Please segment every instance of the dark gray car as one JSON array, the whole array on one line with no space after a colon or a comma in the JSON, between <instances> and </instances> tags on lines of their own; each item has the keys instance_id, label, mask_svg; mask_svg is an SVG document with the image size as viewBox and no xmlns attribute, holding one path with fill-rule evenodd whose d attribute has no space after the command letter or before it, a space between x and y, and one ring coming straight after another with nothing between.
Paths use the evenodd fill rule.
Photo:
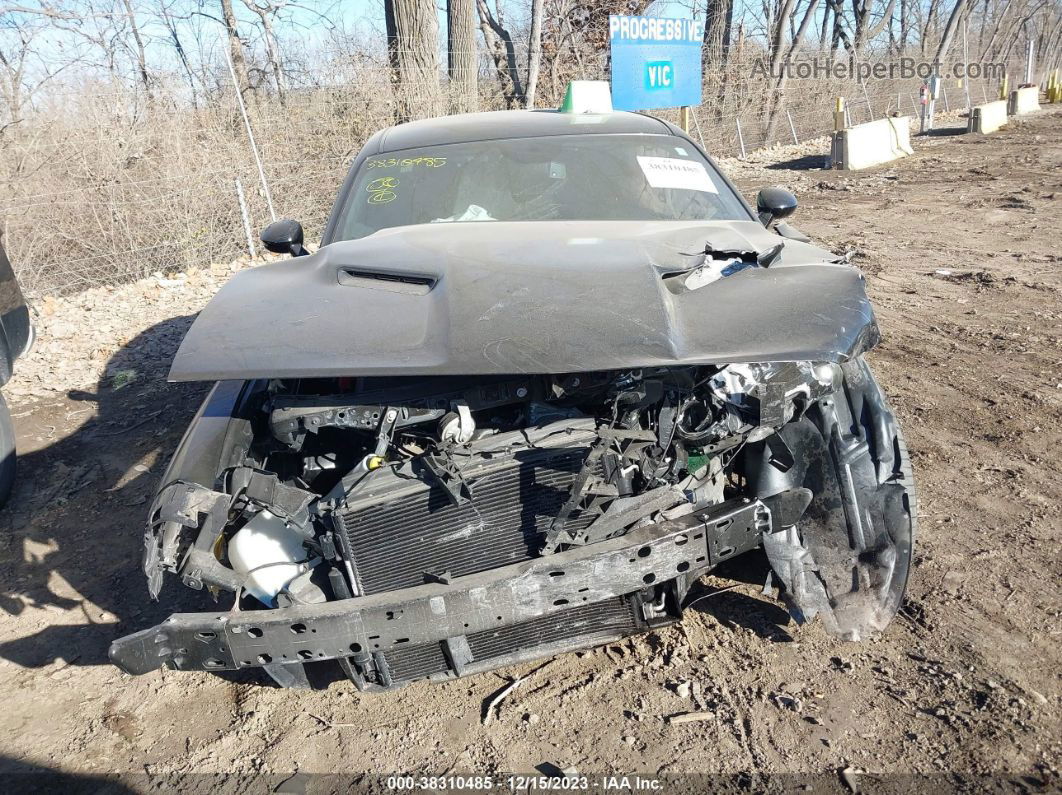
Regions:
<instances>
[{"instance_id":1,"label":"dark gray car","mask_svg":"<svg viewBox=\"0 0 1062 795\"><path fill-rule=\"evenodd\" d=\"M110 657L122 670L139 674L161 667L216 670L263 667L282 685L306 685L306 663L333 660L362 689L388 688L423 678L447 678L608 641L679 620L691 586L707 571L741 554L767 555L784 600L799 622L818 615L835 634L853 640L884 628L901 604L911 558L916 513L909 458L897 424L863 357L880 335L858 271L780 222L797 204L787 192L767 188L754 212L692 139L668 123L635 113L588 115L535 111L465 115L403 125L376 134L359 154L341 190L317 253L306 256L299 224L279 221L262 233L268 247L296 258L238 274L197 318L174 360L171 379L219 381L182 441L151 510L143 563L153 597L170 571L190 587L234 593L226 611L175 615L162 624L115 641Z\"/></svg>"},{"instance_id":2,"label":"dark gray car","mask_svg":"<svg viewBox=\"0 0 1062 795\"><path fill-rule=\"evenodd\" d=\"M10 381L17 358L26 352L32 343L33 331L28 308L18 282L3 246L2 235L0 235L0 387ZM16 463L15 434L7 404L0 393L0 507L8 501L15 479Z\"/></svg>"}]
</instances>

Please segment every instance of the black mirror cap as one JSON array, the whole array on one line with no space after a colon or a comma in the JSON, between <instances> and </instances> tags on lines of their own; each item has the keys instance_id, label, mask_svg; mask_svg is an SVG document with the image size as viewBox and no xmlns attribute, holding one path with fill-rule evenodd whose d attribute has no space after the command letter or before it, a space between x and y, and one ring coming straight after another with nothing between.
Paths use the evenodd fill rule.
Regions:
<instances>
[{"instance_id":1,"label":"black mirror cap","mask_svg":"<svg viewBox=\"0 0 1062 795\"><path fill-rule=\"evenodd\" d=\"M768 187L760 190L757 197L757 209L760 221L765 225L789 216L797 209L798 203L794 193L779 187Z\"/></svg>"},{"instance_id":2,"label":"black mirror cap","mask_svg":"<svg viewBox=\"0 0 1062 795\"><path fill-rule=\"evenodd\" d=\"M265 248L271 252L281 254L289 254L293 256L301 256L307 253L303 247L304 237L304 232L300 222L290 219L281 219L273 222L262 230L260 238Z\"/></svg>"}]
</instances>

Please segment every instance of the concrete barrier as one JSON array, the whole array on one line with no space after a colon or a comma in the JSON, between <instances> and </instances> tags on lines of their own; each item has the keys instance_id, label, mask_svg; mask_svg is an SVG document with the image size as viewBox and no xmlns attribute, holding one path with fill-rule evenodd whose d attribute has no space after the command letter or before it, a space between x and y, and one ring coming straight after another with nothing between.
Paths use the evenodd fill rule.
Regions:
<instances>
[{"instance_id":1,"label":"concrete barrier","mask_svg":"<svg viewBox=\"0 0 1062 795\"><path fill-rule=\"evenodd\" d=\"M894 117L858 125L834 133L833 138L831 155L834 168L846 170L857 170L885 163L913 153L910 143L910 117Z\"/></svg>"},{"instance_id":2,"label":"concrete barrier","mask_svg":"<svg viewBox=\"0 0 1062 795\"><path fill-rule=\"evenodd\" d=\"M1014 116L1040 110L1039 97L1039 91L1038 87L1031 87L1027 88L1021 88L1011 91L1008 107L1008 114Z\"/></svg>"},{"instance_id":3,"label":"concrete barrier","mask_svg":"<svg viewBox=\"0 0 1062 795\"><path fill-rule=\"evenodd\" d=\"M1000 100L972 107L968 121L968 132L987 134L998 130L1007 124L1008 114L1008 101Z\"/></svg>"}]
</instances>

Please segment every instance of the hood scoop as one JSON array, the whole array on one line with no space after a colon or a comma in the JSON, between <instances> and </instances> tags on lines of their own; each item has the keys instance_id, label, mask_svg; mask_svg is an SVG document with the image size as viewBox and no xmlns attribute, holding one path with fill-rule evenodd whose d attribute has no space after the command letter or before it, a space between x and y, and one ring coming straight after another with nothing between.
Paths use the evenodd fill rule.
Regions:
<instances>
[{"instance_id":1,"label":"hood scoop","mask_svg":"<svg viewBox=\"0 0 1062 795\"><path fill-rule=\"evenodd\" d=\"M438 276L403 272L390 272L381 270L347 267L340 267L337 272L338 283L343 286L356 287L379 290L408 295L427 295L438 282Z\"/></svg>"}]
</instances>

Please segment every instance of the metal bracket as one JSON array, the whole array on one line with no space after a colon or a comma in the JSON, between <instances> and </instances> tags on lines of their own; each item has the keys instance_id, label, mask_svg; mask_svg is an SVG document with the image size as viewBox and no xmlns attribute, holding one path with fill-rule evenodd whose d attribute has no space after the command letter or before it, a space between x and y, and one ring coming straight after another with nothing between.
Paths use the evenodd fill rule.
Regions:
<instances>
[{"instance_id":1,"label":"metal bracket","mask_svg":"<svg viewBox=\"0 0 1062 795\"><path fill-rule=\"evenodd\" d=\"M696 577L722 560L758 545L762 533L770 527L770 512L760 501L730 501L701 512L632 531L623 536L533 560L453 579L449 584L433 583L401 590L317 604L247 612L175 614L158 626L114 641L109 652L113 662L128 673L145 673L166 664L182 669L227 669L375 654L394 648L447 640L471 633L513 625L579 605L599 602L682 577ZM451 651L460 656L459 642Z\"/></svg>"}]
</instances>

